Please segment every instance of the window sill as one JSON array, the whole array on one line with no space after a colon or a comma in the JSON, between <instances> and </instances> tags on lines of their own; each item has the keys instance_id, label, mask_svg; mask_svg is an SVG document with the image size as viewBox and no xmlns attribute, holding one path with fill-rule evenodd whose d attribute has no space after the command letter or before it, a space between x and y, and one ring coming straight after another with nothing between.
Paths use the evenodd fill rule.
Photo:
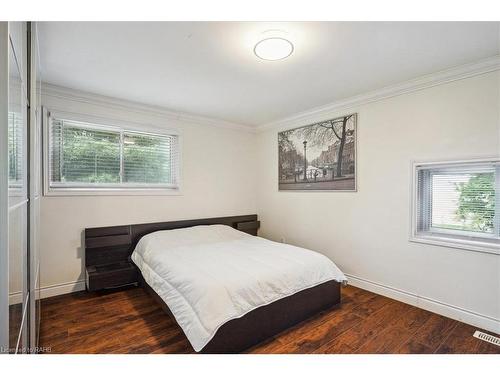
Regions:
<instances>
[{"instance_id":1,"label":"window sill","mask_svg":"<svg viewBox=\"0 0 500 375\"><path fill-rule=\"evenodd\" d=\"M163 189L145 189L141 188L133 189L101 188L97 189L93 188L52 188L44 190L44 196L180 196L182 194L179 188L175 189L174 188L170 189L165 188Z\"/></svg>"},{"instance_id":2,"label":"window sill","mask_svg":"<svg viewBox=\"0 0 500 375\"><path fill-rule=\"evenodd\" d=\"M422 243L431 245L448 247L477 252L500 255L500 244L484 241L453 238L443 235L422 233L410 236L410 242Z\"/></svg>"}]
</instances>

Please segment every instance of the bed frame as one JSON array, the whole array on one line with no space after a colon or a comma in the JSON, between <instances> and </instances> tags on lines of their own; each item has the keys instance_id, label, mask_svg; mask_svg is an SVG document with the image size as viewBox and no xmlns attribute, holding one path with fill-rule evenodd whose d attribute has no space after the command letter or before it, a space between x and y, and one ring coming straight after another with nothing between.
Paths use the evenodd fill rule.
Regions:
<instances>
[{"instance_id":1,"label":"bed frame","mask_svg":"<svg viewBox=\"0 0 500 375\"><path fill-rule=\"evenodd\" d=\"M130 259L132 253L137 243L142 236L156 231L183 228L199 225L223 224L252 235L256 235L260 224L256 215L235 216L132 225L94 228L85 228L85 255L87 274L87 290L106 289L124 285L124 283L142 285L162 307L165 312L175 320L169 308L163 300L151 289ZM242 317L232 320L222 325L209 343L202 349L201 353L239 353L324 310L341 304L340 282L330 281L302 291L251 311ZM113 273L120 273L120 264L122 272L119 285L111 281ZM100 276L96 270L102 271Z\"/></svg>"}]
</instances>

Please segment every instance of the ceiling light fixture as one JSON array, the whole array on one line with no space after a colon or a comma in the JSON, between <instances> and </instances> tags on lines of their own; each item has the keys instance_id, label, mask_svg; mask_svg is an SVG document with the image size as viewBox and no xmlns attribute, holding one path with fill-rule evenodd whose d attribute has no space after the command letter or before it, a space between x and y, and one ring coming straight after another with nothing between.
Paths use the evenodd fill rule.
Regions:
<instances>
[{"instance_id":1,"label":"ceiling light fixture","mask_svg":"<svg viewBox=\"0 0 500 375\"><path fill-rule=\"evenodd\" d=\"M280 60L284 59L288 57L292 54L294 50L294 46L289 40L282 37L273 36L261 40L255 45L254 50L255 55L261 59L266 60L273 61Z\"/></svg>"}]
</instances>

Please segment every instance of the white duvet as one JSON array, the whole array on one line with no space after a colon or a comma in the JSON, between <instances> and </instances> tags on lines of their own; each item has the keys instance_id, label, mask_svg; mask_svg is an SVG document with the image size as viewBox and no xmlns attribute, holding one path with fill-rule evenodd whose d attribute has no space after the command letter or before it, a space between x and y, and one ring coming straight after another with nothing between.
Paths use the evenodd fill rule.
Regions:
<instances>
[{"instance_id":1,"label":"white duvet","mask_svg":"<svg viewBox=\"0 0 500 375\"><path fill-rule=\"evenodd\" d=\"M211 225L155 232L144 236L137 245L131 258L141 271L145 280L168 306L195 350L200 351L212 338L220 327L228 321L242 316L259 307L330 280L345 282L346 278L333 262L326 257L316 252L293 246L274 242L258 237L252 236L224 225Z\"/></svg>"}]
</instances>

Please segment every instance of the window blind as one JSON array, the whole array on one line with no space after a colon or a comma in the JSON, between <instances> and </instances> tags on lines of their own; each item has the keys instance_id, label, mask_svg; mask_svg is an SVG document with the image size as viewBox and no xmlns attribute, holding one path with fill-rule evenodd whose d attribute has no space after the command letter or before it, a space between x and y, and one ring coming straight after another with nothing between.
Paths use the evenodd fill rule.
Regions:
<instances>
[{"instance_id":1,"label":"window blind","mask_svg":"<svg viewBox=\"0 0 500 375\"><path fill-rule=\"evenodd\" d=\"M123 148L123 180L127 183L175 184L175 157L172 156L173 152L172 137L168 136L147 135L134 133L124 133Z\"/></svg>"},{"instance_id":2,"label":"window blind","mask_svg":"<svg viewBox=\"0 0 500 375\"><path fill-rule=\"evenodd\" d=\"M50 157L50 187L56 188L177 188L177 177L178 161L177 148L177 136L154 134L111 128L99 125L61 119L51 119L50 126L49 153Z\"/></svg>"},{"instance_id":3,"label":"window blind","mask_svg":"<svg viewBox=\"0 0 500 375\"><path fill-rule=\"evenodd\" d=\"M9 183L9 188L21 188L23 184L24 167L23 164L23 149L24 145L23 138L23 127L24 127L22 114L14 112L8 112L8 145Z\"/></svg>"},{"instance_id":4,"label":"window blind","mask_svg":"<svg viewBox=\"0 0 500 375\"><path fill-rule=\"evenodd\" d=\"M83 127L78 123L71 121L53 120L51 134L52 142L52 181L58 183L84 183L100 184L120 182L120 133Z\"/></svg>"},{"instance_id":5,"label":"window blind","mask_svg":"<svg viewBox=\"0 0 500 375\"><path fill-rule=\"evenodd\" d=\"M500 162L486 162L484 163L469 163L453 165L417 166L417 230L421 233L433 233L441 235L464 236L470 238L488 238L499 239L500 201Z\"/></svg>"}]
</instances>

